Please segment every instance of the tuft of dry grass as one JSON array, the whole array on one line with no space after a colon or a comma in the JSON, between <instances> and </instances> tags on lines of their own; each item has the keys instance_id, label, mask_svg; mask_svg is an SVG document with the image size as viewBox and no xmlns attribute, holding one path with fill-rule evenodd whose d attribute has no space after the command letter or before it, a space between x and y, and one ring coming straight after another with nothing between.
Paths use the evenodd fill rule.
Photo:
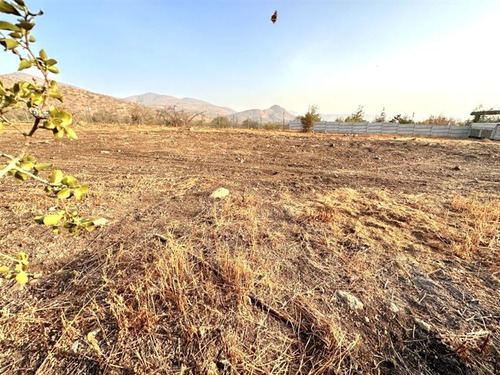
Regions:
<instances>
[{"instance_id":1,"label":"tuft of dry grass","mask_svg":"<svg viewBox=\"0 0 500 375\"><path fill-rule=\"evenodd\" d=\"M469 257L476 252L480 253L491 259L491 255L497 255L500 248L500 199L488 199L484 200L476 197L465 197L457 195L452 198L450 203L450 207L453 212L460 216L461 222L457 228L461 235L461 239L455 242L453 248L455 254L464 258Z\"/></svg>"}]
</instances>

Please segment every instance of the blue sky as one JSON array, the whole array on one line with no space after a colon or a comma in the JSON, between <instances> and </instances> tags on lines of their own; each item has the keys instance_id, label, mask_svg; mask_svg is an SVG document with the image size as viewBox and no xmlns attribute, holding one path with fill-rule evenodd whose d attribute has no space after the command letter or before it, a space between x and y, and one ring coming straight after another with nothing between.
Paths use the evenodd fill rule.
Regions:
<instances>
[{"instance_id":1,"label":"blue sky","mask_svg":"<svg viewBox=\"0 0 500 375\"><path fill-rule=\"evenodd\" d=\"M351 113L361 104L367 113L378 114L384 106L389 115L401 113L419 118L442 114L464 119L479 104L489 107L500 107L500 27L500 0L371 0L331 1L309 0L119 0L26 0L33 10L42 9L46 14L39 19L34 32L39 47L58 60L61 73L57 79L92 91L119 97L151 92L179 97L192 97L237 110L268 107L277 104L296 112L304 112L310 104L317 104L321 113ZM16 71L16 60L2 56L0 60L0 73ZM278 21L273 26L269 17L278 9Z\"/></svg>"}]
</instances>

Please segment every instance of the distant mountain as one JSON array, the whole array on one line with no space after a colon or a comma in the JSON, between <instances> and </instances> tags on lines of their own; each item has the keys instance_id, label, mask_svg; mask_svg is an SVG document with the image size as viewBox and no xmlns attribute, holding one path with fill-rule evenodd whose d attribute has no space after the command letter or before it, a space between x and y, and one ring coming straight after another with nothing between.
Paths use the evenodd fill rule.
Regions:
<instances>
[{"instance_id":1,"label":"distant mountain","mask_svg":"<svg viewBox=\"0 0 500 375\"><path fill-rule=\"evenodd\" d=\"M236 112L230 108L214 105L198 99L190 98L177 98L172 96L149 93L129 97L121 99L92 92L62 82L58 82L60 90L64 97L64 103L55 103L59 109L67 109L79 120L88 120L91 116L105 119L117 118L124 121L130 118L130 114L138 111L142 107L163 108L176 106L176 109L194 113L201 113L209 119L219 116L225 116L240 123L248 119L264 123L271 122L282 123L283 119L287 123L297 117L278 105L274 105L266 110L253 109L240 112ZM0 75L0 81L8 88L18 81L34 81L40 84L41 78L20 72Z\"/></svg>"},{"instance_id":2,"label":"distant mountain","mask_svg":"<svg viewBox=\"0 0 500 375\"><path fill-rule=\"evenodd\" d=\"M58 81L59 88L64 97L63 103L52 101L61 109L68 109L72 114L84 119L91 113L98 111L109 111L121 115L126 115L133 105L120 99L92 92L70 85ZM0 75L0 79L5 87L9 87L19 81L23 81L30 82L34 81L39 84L42 79L25 73L17 72L15 73ZM57 75L53 78L57 81Z\"/></svg>"},{"instance_id":3,"label":"distant mountain","mask_svg":"<svg viewBox=\"0 0 500 375\"><path fill-rule=\"evenodd\" d=\"M152 93L145 93L145 94L127 97L122 100L129 102L136 103L144 105L144 106L160 108L171 107L175 106L179 110L181 109L187 112L198 112L202 113L207 117L211 118L233 114L235 111L229 108L217 106L204 101L192 98L178 98L171 96Z\"/></svg>"},{"instance_id":4,"label":"distant mountain","mask_svg":"<svg viewBox=\"0 0 500 375\"><path fill-rule=\"evenodd\" d=\"M283 108L278 105L274 105L269 108L264 110L256 109L252 109L239 112L226 116L232 120L234 119L235 122L240 123L248 119L264 123L271 122L278 123L282 123L284 118L285 123L295 119L296 116L288 112Z\"/></svg>"}]
</instances>

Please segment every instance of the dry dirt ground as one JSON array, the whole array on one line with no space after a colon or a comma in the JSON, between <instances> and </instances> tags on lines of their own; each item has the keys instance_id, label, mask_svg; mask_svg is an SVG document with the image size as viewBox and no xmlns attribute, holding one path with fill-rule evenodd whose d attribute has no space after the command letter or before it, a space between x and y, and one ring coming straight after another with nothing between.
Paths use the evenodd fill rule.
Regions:
<instances>
[{"instance_id":1,"label":"dry dirt ground","mask_svg":"<svg viewBox=\"0 0 500 375\"><path fill-rule=\"evenodd\" d=\"M51 140L49 134L39 134L34 141L33 154L91 184L91 191L78 209L84 214L109 219L105 228L76 237L54 236L50 230L33 222L33 217L55 205L55 200L45 195L33 180L19 185L9 178L0 181L0 249L13 257L20 249L29 254L32 279L22 291L12 281L0 280L0 374L25 374L500 374L500 142L459 140L196 129L190 131L157 127L78 127L79 141ZM0 138L0 151L13 154L18 146L13 133L3 132ZM221 186L231 191L224 199L211 199L210 194Z\"/></svg>"}]
</instances>

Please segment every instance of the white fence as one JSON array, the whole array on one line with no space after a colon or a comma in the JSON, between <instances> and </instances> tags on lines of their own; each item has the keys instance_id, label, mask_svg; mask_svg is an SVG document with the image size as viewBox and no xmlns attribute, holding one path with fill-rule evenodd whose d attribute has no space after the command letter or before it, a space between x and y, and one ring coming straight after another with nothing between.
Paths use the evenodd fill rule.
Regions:
<instances>
[{"instance_id":1,"label":"white fence","mask_svg":"<svg viewBox=\"0 0 500 375\"><path fill-rule=\"evenodd\" d=\"M406 135L428 136L435 137L465 138L469 137L471 130L471 125L463 126L430 125L412 124L382 123L354 123L332 122L321 121L314 124L314 132L360 134L383 134ZM302 128L300 121L292 121L290 124L290 130L301 130Z\"/></svg>"}]
</instances>

